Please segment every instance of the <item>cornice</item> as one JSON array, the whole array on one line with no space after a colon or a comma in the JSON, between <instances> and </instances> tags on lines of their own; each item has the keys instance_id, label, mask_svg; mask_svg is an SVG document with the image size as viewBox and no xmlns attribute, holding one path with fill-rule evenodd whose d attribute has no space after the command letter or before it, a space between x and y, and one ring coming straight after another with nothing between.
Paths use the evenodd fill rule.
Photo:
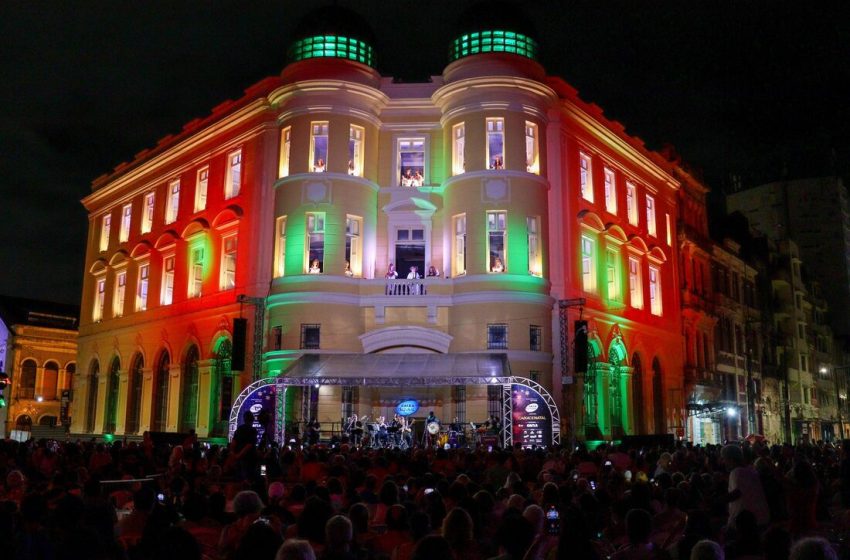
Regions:
<instances>
[{"instance_id":1,"label":"cornice","mask_svg":"<svg viewBox=\"0 0 850 560\"><path fill-rule=\"evenodd\" d=\"M488 76L484 77L467 78L442 86L432 94L432 102L444 112L448 110L448 105L454 101L457 97L465 95L479 95L479 90L487 90L488 95L483 96L484 99L490 99L492 90L498 88L505 88L511 97L520 94L527 94L541 99L547 106L556 104L558 100L556 92L545 84L528 78L509 76ZM516 110L522 110L525 104L509 98L505 100L508 104L508 108L512 107ZM478 104L483 107L487 103L483 101Z\"/></svg>"},{"instance_id":2,"label":"cornice","mask_svg":"<svg viewBox=\"0 0 850 560\"><path fill-rule=\"evenodd\" d=\"M267 96L269 103L276 107L280 107L292 99L301 99L305 96L327 95L338 96L345 107L351 104L351 95L364 100L378 113L390 102L390 98L383 92L376 88L353 82L342 80L326 80L310 80L300 81L288 84L274 90Z\"/></svg>"}]
</instances>

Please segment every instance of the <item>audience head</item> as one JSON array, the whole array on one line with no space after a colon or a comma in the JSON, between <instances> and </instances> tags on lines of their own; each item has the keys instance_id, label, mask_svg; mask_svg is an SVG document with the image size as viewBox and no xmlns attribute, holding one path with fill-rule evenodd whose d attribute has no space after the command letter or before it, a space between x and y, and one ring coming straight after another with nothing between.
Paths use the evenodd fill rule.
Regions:
<instances>
[{"instance_id":1,"label":"audience head","mask_svg":"<svg viewBox=\"0 0 850 560\"><path fill-rule=\"evenodd\" d=\"M838 560L838 555L829 542L825 539L818 537L809 537L800 540L791 547L790 560Z\"/></svg>"},{"instance_id":2,"label":"audience head","mask_svg":"<svg viewBox=\"0 0 850 560\"><path fill-rule=\"evenodd\" d=\"M725 558L723 548L716 542L709 540L699 540L694 546L691 551L690 560L724 560Z\"/></svg>"},{"instance_id":3,"label":"audience head","mask_svg":"<svg viewBox=\"0 0 850 560\"><path fill-rule=\"evenodd\" d=\"M233 503L233 508L234 512L237 517L242 517L247 515L259 513L264 507L263 503L259 496L256 492L249 490L239 492L234 498Z\"/></svg>"},{"instance_id":4,"label":"audience head","mask_svg":"<svg viewBox=\"0 0 850 560\"><path fill-rule=\"evenodd\" d=\"M275 557L275 560L316 560L316 556L312 547L308 541L299 539L289 539L280 547Z\"/></svg>"},{"instance_id":5,"label":"audience head","mask_svg":"<svg viewBox=\"0 0 850 560\"><path fill-rule=\"evenodd\" d=\"M652 517L646 510L640 509L630 509L625 517L626 531L628 536L629 542L633 545L648 543L652 528Z\"/></svg>"},{"instance_id":6,"label":"audience head","mask_svg":"<svg viewBox=\"0 0 850 560\"><path fill-rule=\"evenodd\" d=\"M420 540L414 548L411 558L411 560L422 560L449 559L454 557L449 543L444 537L435 535L429 535Z\"/></svg>"}]
</instances>

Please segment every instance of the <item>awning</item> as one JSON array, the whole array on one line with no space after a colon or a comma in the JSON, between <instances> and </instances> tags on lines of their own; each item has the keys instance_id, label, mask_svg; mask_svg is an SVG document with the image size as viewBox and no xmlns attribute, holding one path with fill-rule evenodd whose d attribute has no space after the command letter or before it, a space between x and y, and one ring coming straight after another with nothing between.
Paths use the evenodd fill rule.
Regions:
<instances>
[{"instance_id":1,"label":"awning","mask_svg":"<svg viewBox=\"0 0 850 560\"><path fill-rule=\"evenodd\" d=\"M304 354L278 377L278 383L299 386L316 384L333 385L412 386L463 385L470 384L511 383L511 373L506 354L484 353L444 354L431 353L425 354L363 354L348 353L344 354Z\"/></svg>"}]
</instances>

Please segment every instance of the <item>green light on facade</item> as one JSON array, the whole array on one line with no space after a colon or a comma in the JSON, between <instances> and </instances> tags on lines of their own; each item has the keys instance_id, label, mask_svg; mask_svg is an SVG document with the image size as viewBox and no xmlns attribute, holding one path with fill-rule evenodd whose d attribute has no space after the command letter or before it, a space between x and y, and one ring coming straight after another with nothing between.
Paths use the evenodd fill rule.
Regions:
<instances>
[{"instance_id":1,"label":"green light on facade","mask_svg":"<svg viewBox=\"0 0 850 560\"><path fill-rule=\"evenodd\" d=\"M537 60L539 48L538 43L532 38L522 34L509 31L496 30L468 33L454 40L450 49L449 61L454 61L466 56L494 52L506 52Z\"/></svg>"},{"instance_id":2,"label":"green light on facade","mask_svg":"<svg viewBox=\"0 0 850 560\"><path fill-rule=\"evenodd\" d=\"M307 59L324 57L341 58L358 62L374 67L374 51L372 46L358 39L329 35L319 35L298 40L293 43L288 50L288 57L290 61L295 62Z\"/></svg>"}]
</instances>

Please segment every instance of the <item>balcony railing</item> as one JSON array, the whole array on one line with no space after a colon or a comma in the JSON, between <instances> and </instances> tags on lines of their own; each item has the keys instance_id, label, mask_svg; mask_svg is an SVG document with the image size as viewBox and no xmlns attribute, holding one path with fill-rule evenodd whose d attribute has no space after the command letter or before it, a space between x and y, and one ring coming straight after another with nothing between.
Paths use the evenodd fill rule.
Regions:
<instances>
[{"instance_id":1,"label":"balcony railing","mask_svg":"<svg viewBox=\"0 0 850 560\"><path fill-rule=\"evenodd\" d=\"M17 392L18 398L25 399L35 399L35 387L19 387Z\"/></svg>"},{"instance_id":2,"label":"balcony railing","mask_svg":"<svg viewBox=\"0 0 850 560\"><path fill-rule=\"evenodd\" d=\"M427 295L428 285L426 279L386 279L385 295L394 296L416 296Z\"/></svg>"}]
</instances>

